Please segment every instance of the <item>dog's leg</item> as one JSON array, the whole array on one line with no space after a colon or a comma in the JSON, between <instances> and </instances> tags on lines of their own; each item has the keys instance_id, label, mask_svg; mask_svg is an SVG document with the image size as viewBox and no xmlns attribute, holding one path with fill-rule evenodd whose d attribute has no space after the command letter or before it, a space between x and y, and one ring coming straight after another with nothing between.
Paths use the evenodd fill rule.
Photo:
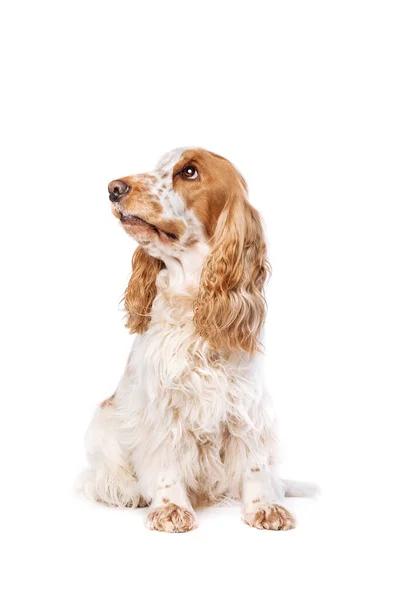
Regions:
<instances>
[{"instance_id":1,"label":"dog's leg","mask_svg":"<svg viewBox=\"0 0 400 600\"><path fill-rule=\"evenodd\" d=\"M243 490L242 494L243 512L243 518L244 522L251 526L259 529L282 530L288 530L294 528L296 523L294 518L287 510L277 503L281 500L282 496L275 481L277 481L271 468L267 463L262 463L252 460L248 460L243 477Z\"/></svg>"},{"instance_id":2,"label":"dog's leg","mask_svg":"<svg viewBox=\"0 0 400 600\"><path fill-rule=\"evenodd\" d=\"M101 404L97 409L85 437L85 441L90 467L83 475L82 488L85 495L90 499L110 505L132 507L147 505L138 492L138 482L132 465L120 446L118 438L118 426L115 416L115 400L113 396Z\"/></svg>"},{"instance_id":3,"label":"dog's leg","mask_svg":"<svg viewBox=\"0 0 400 600\"><path fill-rule=\"evenodd\" d=\"M196 527L196 522L194 513L189 501L180 473L179 466L176 464L161 469L158 475L155 492L153 496L153 500L146 524L151 529L167 532L186 532L191 530Z\"/></svg>"}]
</instances>

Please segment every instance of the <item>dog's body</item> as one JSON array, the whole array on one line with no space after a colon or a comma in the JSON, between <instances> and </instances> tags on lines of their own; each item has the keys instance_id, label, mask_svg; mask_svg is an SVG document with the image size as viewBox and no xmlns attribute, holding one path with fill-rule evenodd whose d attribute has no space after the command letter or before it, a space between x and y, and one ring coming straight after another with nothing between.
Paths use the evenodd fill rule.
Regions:
<instances>
[{"instance_id":1,"label":"dog's body","mask_svg":"<svg viewBox=\"0 0 400 600\"><path fill-rule=\"evenodd\" d=\"M204 151L180 151L167 155L153 174L120 180L109 185L119 200L114 212L141 246L134 256L132 277L126 295L129 328L137 333L125 372L115 394L98 408L87 435L87 449L92 468L88 472L85 487L90 497L108 504L135 507L152 503L147 526L164 531L187 531L195 526L194 508L218 502L226 498L241 498L243 507L243 518L249 525L266 529L290 529L296 524L291 514L278 503L283 499L285 487L276 474L276 445L274 421L264 385L258 339L263 320L262 289L268 269L261 227L257 214L244 199L224 199L212 225L209 210L204 210L204 185L210 186L209 171L221 160L228 164L230 177L236 176L235 184L245 193L244 182L227 161ZM202 201L200 208L180 190L175 175L181 167L188 172L183 176L189 181L196 170L197 192ZM231 239L222 240L220 227L228 228L226 210L237 212L238 225L229 227ZM222 189L227 193L227 178ZM189 187L189 197L196 189Z\"/></svg>"}]
</instances>

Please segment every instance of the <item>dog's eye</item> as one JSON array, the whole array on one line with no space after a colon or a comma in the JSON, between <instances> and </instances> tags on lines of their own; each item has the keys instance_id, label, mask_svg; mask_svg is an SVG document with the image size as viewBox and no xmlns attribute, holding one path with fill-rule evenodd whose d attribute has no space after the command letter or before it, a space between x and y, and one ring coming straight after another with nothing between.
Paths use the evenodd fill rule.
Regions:
<instances>
[{"instance_id":1,"label":"dog's eye","mask_svg":"<svg viewBox=\"0 0 400 600\"><path fill-rule=\"evenodd\" d=\"M192 165L188 165L183 169L182 174L186 179L195 179L198 177L198 173L197 169L193 166Z\"/></svg>"}]
</instances>

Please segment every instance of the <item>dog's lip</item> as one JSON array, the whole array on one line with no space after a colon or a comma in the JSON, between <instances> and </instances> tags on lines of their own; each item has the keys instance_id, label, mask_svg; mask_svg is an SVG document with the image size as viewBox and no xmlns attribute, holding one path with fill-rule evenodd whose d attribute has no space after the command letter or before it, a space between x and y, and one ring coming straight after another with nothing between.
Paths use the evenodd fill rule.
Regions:
<instances>
[{"instance_id":1,"label":"dog's lip","mask_svg":"<svg viewBox=\"0 0 400 600\"><path fill-rule=\"evenodd\" d=\"M120 221L123 223L141 222L151 226L152 226L150 223L141 218L136 215L126 215L121 213L120 216Z\"/></svg>"},{"instance_id":2,"label":"dog's lip","mask_svg":"<svg viewBox=\"0 0 400 600\"><path fill-rule=\"evenodd\" d=\"M121 213L119 218L121 223L126 225L143 224L151 228L157 234L161 233L166 235L171 239L177 239L178 236L176 234L163 230L159 228L155 225L151 223L136 215L126 215Z\"/></svg>"}]
</instances>

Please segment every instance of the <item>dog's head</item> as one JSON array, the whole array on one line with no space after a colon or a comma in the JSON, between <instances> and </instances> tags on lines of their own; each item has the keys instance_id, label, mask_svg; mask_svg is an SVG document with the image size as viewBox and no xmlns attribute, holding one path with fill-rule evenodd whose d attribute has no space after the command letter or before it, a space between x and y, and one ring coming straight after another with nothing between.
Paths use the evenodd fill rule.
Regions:
<instances>
[{"instance_id":1,"label":"dog's head","mask_svg":"<svg viewBox=\"0 0 400 600\"><path fill-rule=\"evenodd\" d=\"M199 333L217 350L241 350L253 354L259 347L259 334L265 315L265 304L263 296L263 286L269 270L262 227L258 213L248 202L246 182L231 163L222 157L202 149L180 149L167 154L161 159L154 171L140 175L124 177L108 184L113 213L120 221L126 232L134 237L139 244L133 258L133 270L126 294L125 301L128 317L128 325L132 332L144 333L148 326L152 304L156 291L155 278L170 256L180 260L188 252L196 252L196 248L208 246L209 251L203 262L197 299L194 304L194 320Z\"/></svg>"}]
</instances>

